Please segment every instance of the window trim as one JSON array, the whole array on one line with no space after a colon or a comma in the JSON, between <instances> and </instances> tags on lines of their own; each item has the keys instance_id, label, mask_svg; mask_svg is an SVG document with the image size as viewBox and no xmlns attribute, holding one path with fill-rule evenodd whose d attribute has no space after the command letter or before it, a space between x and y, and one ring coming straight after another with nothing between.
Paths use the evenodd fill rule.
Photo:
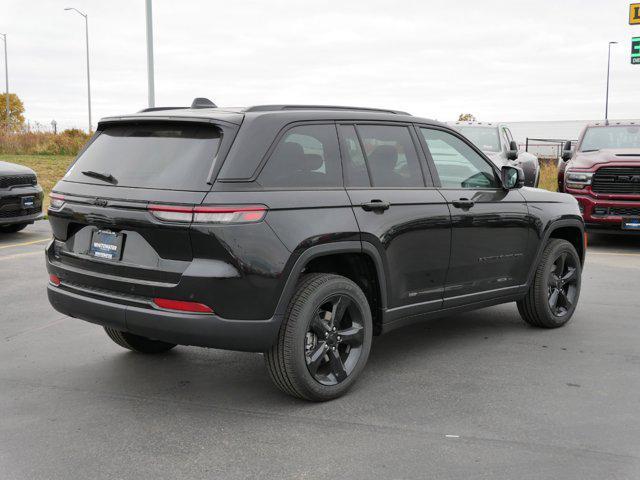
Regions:
<instances>
[{"instance_id":1,"label":"window trim","mask_svg":"<svg viewBox=\"0 0 640 480\"><path fill-rule=\"evenodd\" d=\"M389 190L410 190L423 189L433 187L428 180L425 174L419 139L417 139L412 127L412 123L406 122L354 120L352 121L336 121L336 126L353 126L360 145L369 177L369 186L349 186L345 179L344 184L345 188L353 189L380 190L384 189ZM358 127L361 125L403 127L407 129L416 153L418 164L422 177L423 185L413 186L401 186L391 187L375 186L373 180L370 169L368 156L364 147L361 134ZM340 140L342 140L340 129L337 128ZM343 163L343 172L347 171L346 170ZM342 162L347 161L344 156Z\"/></svg>"},{"instance_id":2,"label":"window trim","mask_svg":"<svg viewBox=\"0 0 640 480\"><path fill-rule=\"evenodd\" d=\"M264 190L284 190L295 191L318 190L342 190L345 188L344 173L341 157L340 142L339 133L334 120L319 120L315 121L297 121L286 124L278 133L261 160L252 177L242 182L252 182L259 186ZM336 137L338 160L338 165L340 169L340 174L338 177L340 181L340 185L328 187L303 187L299 186L285 187L271 187L262 185L258 180L263 171L280 142L289 131L300 126L309 126L312 125L322 125L333 126Z\"/></svg>"},{"instance_id":3,"label":"window trim","mask_svg":"<svg viewBox=\"0 0 640 480\"><path fill-rule=\"evenodd\" d=\"M453 129L437 125L432 125L417 123L413 125L419 130L423 128L442 131L450 134L456 137L468 146L480 156L490 167L494 173L497 181L500 185L500 173L496 165L488 159L488 158L480 149L470 142L460 133ZM498 187L466 189L462 187L443 187L434 161L423 134L418 132L420 141L423 146L429 167L434 174L434 184L438 189L445 190L474 190L491 191L502 190L502 187Z\"/></svg>"}]
</instances>

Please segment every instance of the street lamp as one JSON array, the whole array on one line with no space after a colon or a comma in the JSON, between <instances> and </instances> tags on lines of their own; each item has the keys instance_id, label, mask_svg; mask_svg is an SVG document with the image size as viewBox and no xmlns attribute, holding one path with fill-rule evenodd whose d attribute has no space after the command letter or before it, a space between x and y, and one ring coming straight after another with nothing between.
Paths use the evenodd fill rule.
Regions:
<instances>
[{"instance_id":1,"label":"street lamp","mask_svg":"<svg viewBox=\"0 0 640 480\"><path fill-rule=\"evenodd\" d=\"M6 123L7 131L9 128L10 109L9 92L8 69L7 41L7 33L0 33L2 35L4 42L5 71L5 88L6 94L5 98L6 116Z\"/></svg>"},{"instance_id":2,"label":"street lamp","mask_svg":"<svg viewBox=\"0 0 640 480\"><path fill-rule=\"evenodd\" d=\"M610 68L610 61L611 45L619 43L615 41L610 41L608 45L608 53L607 76L606 94L605 111L605 123L608 119L608 112L609 94L609 90Z\"/></svg>"},{"instance_id":3,"label":"street lamp","mask_svg":"<svg viewBox=\"0 0 640 480\"><path fill-rule=\"evenodd\" d=\"M88 18L88 15L73 7L69 7L64 9L66 11L72 10L84 17L85 21L86 45L86 50L87 80L88 106L89 128L88 132L91 133L92 129L91 106L91 98L90 75L89 52Z\"/></svg>"},{"instance_id":4,"label":"street lamp","mask_svg":"<svg viewBox=\"0 0 640 480\"><path fill-rule=\"evenodd\" d=\"M152 0L146 0L146 29L147 51L147 62L148 84L148 107L155 107L155 98L154 75L153 45L153 35L152 12Z\"/></svg>"}]
</instances>

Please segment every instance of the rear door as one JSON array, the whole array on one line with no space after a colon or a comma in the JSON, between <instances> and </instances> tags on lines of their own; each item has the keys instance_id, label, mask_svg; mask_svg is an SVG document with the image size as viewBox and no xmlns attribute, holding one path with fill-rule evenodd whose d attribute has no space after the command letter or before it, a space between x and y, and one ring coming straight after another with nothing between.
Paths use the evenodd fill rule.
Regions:
<instances>
[{"instance_id":1,"label":"rear door","mask_svg":"<svg viewBox=\"0 0 640 480\"><path fill-rule=\"evenodd\" d=\"M494 167L472 146L459 135L443 129L423 126L419 128L433 171L437 176L441 192L450 207L452 224L451 260L445 286L444 307L463 305L478 300L505 295L525 284L530 260L526 257L529 231L528 208L522 195L516 190L504 190Z\"/></svg>"},{"instance_id":2,"label":"rear door","mask_svg":"<svg viewBox=\"0 0 640 480\"><path fill-rule=\"evenodd\" d=\"M387 321L404 316L439 309L442 303L444 282L449 260L450 238L451 234L449 210L441 194L432 187L430 176L423 173L423 166L417 137L411 125L391 124L343 124L339 125L346 186L361 233L363 242L367 242L377 249L384 263L388 296L387 303L388 314Z\"/></svg>"}]
</instances>

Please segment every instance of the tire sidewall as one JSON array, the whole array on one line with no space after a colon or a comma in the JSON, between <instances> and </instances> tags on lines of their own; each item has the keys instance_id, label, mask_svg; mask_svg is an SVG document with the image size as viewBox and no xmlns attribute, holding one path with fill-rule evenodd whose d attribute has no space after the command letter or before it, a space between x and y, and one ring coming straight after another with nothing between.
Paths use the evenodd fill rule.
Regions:
<instances>
[{"instance_id":1,"label":"tire sidewall","mask_svg":"<svg viewBox=\"0 0 640 480\"><path fill-rule=\"evenodd\" d=\"M572 317L577 307L581 289L581 277L582 271L580 259L575 249L569 242L564 241L558 243L552 247L543 266L541 284L539 285L538 300L543 307L547 322L555 326L561 326L567 323ZM564 316L557 316L552 312L548 302L548 291L547 282L552 270L554 269L554 263L559 254L563 252L569 254L573 259L577 269L576 296L570 310Z\"/></svg>"},{"instance_id":2,"label":"tire sidewall","mask_svg":"<svg viewBox=\"0 0 640 480\"><path fill-rule=\"evenodd\" d=\"M372 318L367 299L359 287L349 279L338 276L334 276L313 292L305 301L300 303L293 326L291 352L293 376L297 381L299 389L312 399L324 400L334 398L341 395L352 386L367 363L372 341ZM305 356L305 338L311 320L320 306L330 297L337 294L341 294L349 297L361 310L364 333L361 355L354 369L344 381L336 385L324 385L320 383L312 376L307 367Z\"/></svg>"}]
</instances>

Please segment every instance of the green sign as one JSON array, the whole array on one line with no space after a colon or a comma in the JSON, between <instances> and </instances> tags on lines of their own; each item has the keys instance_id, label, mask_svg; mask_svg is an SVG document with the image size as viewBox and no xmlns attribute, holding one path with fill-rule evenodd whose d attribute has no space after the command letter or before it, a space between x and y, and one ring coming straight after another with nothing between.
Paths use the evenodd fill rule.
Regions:
<instances>
[{"instance_id":1,"label":"green sign","mask_svg":"<svg viewBox=\"0 0 640 480\"><path fill-rule=\"evenodd\" d=\"M632 39L631 50L631 63L634 64L639 64L640 66L640 37L633 37Z\"/></svg>"}]
</instances>

